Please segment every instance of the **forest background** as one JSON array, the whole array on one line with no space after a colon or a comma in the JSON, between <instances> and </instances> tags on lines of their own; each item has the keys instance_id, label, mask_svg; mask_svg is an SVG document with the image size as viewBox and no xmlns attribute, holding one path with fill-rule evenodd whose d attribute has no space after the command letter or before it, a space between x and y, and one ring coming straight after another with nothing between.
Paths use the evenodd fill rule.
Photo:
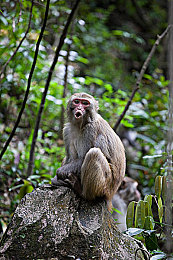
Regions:
<instances>
[{"instance_id":1,"label":"forest background","mask_svg":"<svg viewBox=\"0 0 173 260\"><path fill-rule=\"evenodd\" d=\"M62 130L65 119L65 109L67 101L70 95L76 92L86 92L94 95L99 102L100 113L114 129L119 117L123 111L133 91L142 66L158 36L164 31L168 24L168 2L160 0L128 0L105 0L81 1L70 26L53 72L46 98L37 137L34 155L34 167L29 169L28 164L31 156L30 152L36 120L42 97L55 53L73 5L75 1L51 0L45 29L40 44L35 68L32 78L26 105L19 124L11 141L1 160L0 168L1 180L0 184L1 208L1 233L8 223L10 218L21 198L28 192L45 183L50 183L51 178L56 175L56 170L60 166L65 154L62 137ZM168 88L168 64L167 59L168 37L164 37L152 57L131 105L116 131L125 145L127 158L127 168L126 175L131 177L138 181L140 191L143 197L147 194L154 194L154 182L156 176L165 174L167 161L166 146L168 106L169 93ZM46 1L8 0L2 0L0 8L0 147L1 152L13 129L24 99L33 62L36 48L45 15ZM20 48L15 52L16 48L21 43ZM33 1L33 9L31 5Z\"/></svg>"}]
</instances>

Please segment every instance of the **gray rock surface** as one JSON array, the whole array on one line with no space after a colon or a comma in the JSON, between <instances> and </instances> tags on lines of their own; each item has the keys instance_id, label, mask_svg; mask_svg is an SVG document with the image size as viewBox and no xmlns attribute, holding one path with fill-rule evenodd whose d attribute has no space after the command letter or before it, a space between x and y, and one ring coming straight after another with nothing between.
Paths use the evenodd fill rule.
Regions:
<instances>
[{"instance_id":1,"label":"gray rock surface","mask_svg":"<svg viewBox=\"0 0 173 260\"><path fill-rule=\"evenodd\" d=\"M96 259L117 259L126 260L135 259L135 251L140 247L140 243L138 243L132 238L119 232L113 219L106 207L104 201L88 202L80 198L69 188L63 187L54 188L49 185L45 185L36 189L31 193L26 195L21 201L15 212L11 222L1 242L0 254L0 259L21 260L32 259L79 259L83 260ZM139 252L137 259L144 259L142 252Z\"/></svg>"}]
</instances>

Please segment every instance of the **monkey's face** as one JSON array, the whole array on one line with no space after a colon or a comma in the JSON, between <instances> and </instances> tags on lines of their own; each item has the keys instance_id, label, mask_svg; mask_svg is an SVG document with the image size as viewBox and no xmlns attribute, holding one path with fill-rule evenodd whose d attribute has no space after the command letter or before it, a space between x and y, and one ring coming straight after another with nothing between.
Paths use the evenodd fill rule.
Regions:
<instances>
[{"instance_id":1,"label":"monkey's face","mask_svg":"<svg viewBox=\"0 0 173 260\"><path fill-rule=\"evenodd\" d=\"M87 112L87 107L88 109L90 105L90 101L86 99L82 98L76 98L72 100L72 102L71 106L73 109L73 114L76 120L79 120L84 117Z\"/></svg>"},{"instance_id":2,"label":"monkey's face","mask_svg":"<svg viewBox=\"0 0 173 260\"><path fill-rule=\"evenodd\" d=\"M84 124L90 121L93 117L93 115L97 113L98 107L98 102L90 95L86 93L74 93L76 94L72 95L68 103L67 108L67 114L69 118L70 122L82 124Z\"/></svg>"},{"instance_id":3,"label":"monkey's face","mask_svg":"<svg viewBox=\"0 0 173 260\"><path fill-rule=\"evenodd\" d=\"M86 93L77 93L73 95L72 95L68 103L67 108L67 114L70 122L81 126L86 124L86 123L91 121L97 113L98 107L98 102L90 95Z\"/></svg>"}]
</instances>

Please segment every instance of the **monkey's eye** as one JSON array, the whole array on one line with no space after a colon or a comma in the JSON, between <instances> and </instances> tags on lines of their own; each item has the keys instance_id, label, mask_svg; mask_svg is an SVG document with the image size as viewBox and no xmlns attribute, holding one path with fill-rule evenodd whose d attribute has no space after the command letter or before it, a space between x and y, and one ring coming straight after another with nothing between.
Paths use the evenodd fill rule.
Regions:
<instances>
[{"instance_id":1,"label":"monkey's eye","mask_svg":"<svg viewBox=\"0 0 173 260\"><path fill-rule=\"evenodd\" d=\"M76 99L74 100L73 101L74 104L79 104L81 102L77 99Z\"/></svg>"},{"instance_id":2,"label":"monkey's eye","mask_svg":"<svg viewBox=\"0 0 173 260\"><path fill-rule=\"evenodd\" d=\"M89 106L90 104L90 102L86 100L82 100L82 102L81 103L86 106Z\"/></svg>"}]
</instances>

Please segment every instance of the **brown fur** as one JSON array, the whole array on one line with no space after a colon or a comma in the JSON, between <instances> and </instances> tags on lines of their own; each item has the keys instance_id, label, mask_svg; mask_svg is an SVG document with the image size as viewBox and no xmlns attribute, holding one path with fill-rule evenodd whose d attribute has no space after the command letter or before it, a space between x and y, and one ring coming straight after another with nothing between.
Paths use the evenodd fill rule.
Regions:
<instances>
[{"instance_id":1,"label":"brown fur","mask_svg":"<svg viewBox=\"0 0 173 260\"><path fill-rule=\"evenodd\" d=\"M73 175L78 176L81 183L82 196L90 201L98 197L105 197L105 198L111 206L111 201L113 196L122 182L125 172L125 154L123 145L120 139L105 120L97 113L98 107L98 103L92 96L85 93L75 93L70 99L67 106L68 123L65 125L63 133L66 151L66 157L62 167L57 170L57 176L52 181L52 185L57 185L59 179L69 181L69 176ZM87 107L81 119L77 121L74 115L72 101L76 98L87 99L90 103L90 107Z\"/></svg>"}]
</instances>

